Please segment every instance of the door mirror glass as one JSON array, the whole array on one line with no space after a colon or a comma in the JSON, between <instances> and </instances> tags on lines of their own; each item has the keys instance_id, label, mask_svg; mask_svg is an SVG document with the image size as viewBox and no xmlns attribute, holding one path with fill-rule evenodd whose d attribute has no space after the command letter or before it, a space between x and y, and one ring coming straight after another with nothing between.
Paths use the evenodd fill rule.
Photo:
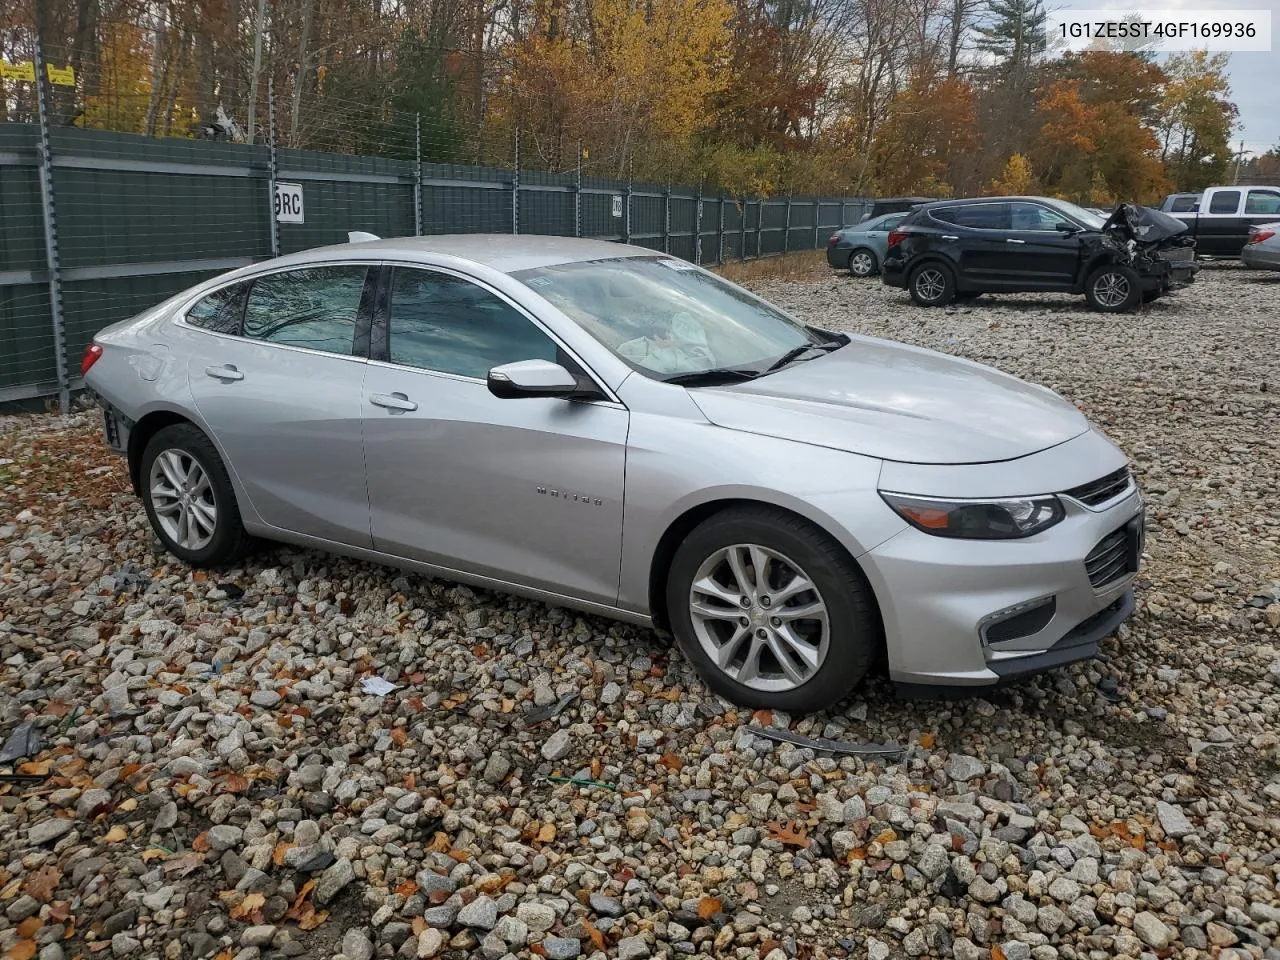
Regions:
<instances>
[{"instance_id":1,"label":"door mirror glass","mask_svg":"<svg viewBox=\"0 0 1280 960\"><path fill-rule=\"evenodd\" d=\"M593 384L585 384L558 363L539 359L532 359L508 363L493 367L488 372L487 382L489 391L496 397L507 399L532 397L581 398L599 395Z\"/></svg>"},{"instance_id":2,"label":"door mirror glass","mask_svg":"<svg viewBox=\"0 0 1280 960\"><path fill-rule=\"evenodd\" d=\"M1055 227L1058 232L1069 235L1080 232L1078 227L1074 224L1066 221L1061 221L1056 223Z\"/></svg>"}]
</instances>

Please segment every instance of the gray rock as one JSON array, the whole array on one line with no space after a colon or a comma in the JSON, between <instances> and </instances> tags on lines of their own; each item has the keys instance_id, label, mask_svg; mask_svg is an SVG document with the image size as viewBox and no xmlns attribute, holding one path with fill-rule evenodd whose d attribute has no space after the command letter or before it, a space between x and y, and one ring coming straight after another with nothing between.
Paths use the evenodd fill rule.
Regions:
<instances>
[{"instance_id":1,"label":"gray rock","mask_svg":"<svg viewBox=\"0 0 1280 960\"><path fill-rule=\"evenodd\" d=\"M152 827L153 831L157 832L170 829L176 825L178 818L178 809L176 803L172 801L168 801L158 811Z\"/></svg>"},{"instance_id":2,"label":"gray rock","mask_svg":"<svg viewBox=\"0 0 1280 960\"><path fill-rule=\"evenodd\" d=\"M113 956L130 956L137 952L141 947L141 940L124 933L119 933L111 938L111 949Z\"/></svg>"},{"instance_id":3,"label":"gray rock","mask_svg":"<svg viewBox=\"0 0 1280 960\"><path fill-rule=\"evenodd\" d=\"M112 799L110 791L98 788L92 788L84 791L78 799L76 805L76 814L79 819L84 820L89 819L96 809L108 805Z\"/></svg>"},{"instance_id":4,"label":"gray rock","mask_svg":"<svg viewBox=\"0 0 1280 960\"><path fill-rule=\"evenodd\" d=\"M103 924L102 935L109 938L117 934L131 929L137 924L137 908L130 907L112 914Z\"/></svg>"},{"instance_id":5,"label":"gray rock","mask_svg":"<svg viewBox=\"0 0 1280 960\"><path fill-rule=\"evenodd\" d=\"M961 754L950 754L945 769L948 776L953 780L963 782L968 782L984 775L986 768L983 762L972 756Z\"/></svg>"},{"instance_id":6,"label":"gray rock","mask_svg":"<svg viewBox=\"0 0 1280 960\"><path fill-rule=\"evenodd\" d=\"M889 945L873 937L869 937L866 942L868 960L887 960L890 956L890 950Z\"/></svg>"},{"instance_id":7,"label":"gray rock","mask_svg":"<svg viewBox=\"0 0 1280 960\"><path fill-rule=\"evenodd\" d=\"M1181 808L1163 801L1158 801L1156 805L1157 817L1162 829L1166 835L1174 839L1179 839L1194 833L1195 829Z\"/></svg>"},{"instance_id":8,"label":"gray rock","mask_svg":"<svg viewBox=\"0 0 1280 960\"><path fill-rule=\"evenodd\" d=\"M470 903L462 907L457 916L457 921L461 926L485 930L492 930L498 920L498 910L495 901L487 895L481 895Z\"/></svg>"},{"instance_id":9,"label":"gray rock","mask_svg":"<svg viewBox=\"0 0 1280 960\"><path fill-rule=\"evenodd\" d=\"M1133 919L1133 930L1142 942L1155 949L1160 950L1168 946L1173 937L1173 931L1155 914L1149 911L1144 911L1137 914Z\"/></svg>"},{"instance_id":10,"label":"gray rock","mask_svg":"<svg viewBox=\"0 0 1280 960\"><path fill-rule=\"evenodd\" d=\"M342 952L348 960L372 960L375 951L374 946L363 929L353 928L345 932L342 942Z\"/></svg>"},{"instance_id":11,"label":"gray rock","mask_svg":"<svg viewBox=\"0 0 1280 960\"><path fill-rule=\"evenodd\" d=\"M74 822L68 819L50 817L35 824L28 829L28 840L31 845L39 846L55 842L70 833L74 828Z\"/></svg>"},{"instance_id":12,"label":"gray rock","mask_svg":"<svg viewBox=\"0 0 1280 960\"><path fill-rule=\"evenodd\" d=\"M502 782L511 771L511 761L503 751L494 751L490 756L484 767L482 774L484 781L492 785L496 785Z\"/></svg>"},{"instance_id":13,"label":"gray rock","mask_svg":"<svg viewBox=\"0 0 1280 960\"><path fill-rule=\"evenodd\" d=\"M258 707L269 708L276 706L281 701L282 697L274 690L255 690L250 695L250 702Z\"/></svg>"},{"instance_id":14,"label":"gray rock","mask_svg":"<svg viewBox=\"0 0 1280 960\"><path fill-rule=\"evenodd\" d=\"M916 865L921 874L930 879L937 878L945 872L950 863L949 853L938 843L927 843Z\"/></svg>"},{"instance_id":15,"label":"gray rock","mask_svg":"<svg viewBox=\"0 0 1280 960\"><path fill-rule=\"evenodd\" d=\"M1017 940L1007 940L1001 946L1007 960L1030 960L1031 954L1031 949L1028 943Z\"/></svg>"},{"instance_id":16,"label":"gray rock","mask_svg":"<svg viewBox=\"0 0 1280 960\"><path fill-rule=\"evenodd\" d=\"M23 893L6 906L6 915L11 922L17 924L40 911L40 902L28 894Z\"/></svg>"},{"instance_id":17,"label":"gray rock","mask_svg":"<svg viewBox=\"0 0 1280 960\"><path fill-rule=\"evenodd\" d=\"M604 687L600 695L601 702L606 705L611 705L617 702L622 696L622 689L619 684L613 681L609 681Z\"/></svg>"},{"instance_id":18,"label":"gray rock","mask_svg":"<svg viewBox=\"0 0 1280 960\"><path fill-rule=\"evenodd\" d=\"M239 937L241 946L258 947L264 947L270 945L276 933L276 927L272 925L258 925L245 928Z\"/></svg>"},{"instance_id":19,"label":"gray rock","mask_svg":"<svg viewBox=\"0 0 1280 960\"><path fill-rule=\"evenodd\" d=\"M235 847L240 843L244 832L242 828L228 824L217 824L209 829L207 836L208 841L212 850L219 852Z\"/></svg>"},{"instance_id":20,"label":"gray rock","mask_svg":"<svg viewBox=\"0 0 1280 960\"><path fill-rule=\"evenodd\" d=\"M602 916L615 917L621 917L624 911L621 902L615 898L596 892L589 896L589 902L593 911Z\"/></svg>"},{"instance_id":21,"label":"gray rock","mask_svg":"<svg viewBox=\"0 0 1280 960\"><path fill-rule=\"evenodd\" d=\"M493 932L501 938L506 944L517 948L522 946L527 942L529 934L529 928L527 924L516 916L508 914L500 917L494 928Z\"/></svg>"},{"instance_id":22,"label":"gray rock","mask_svg":"<svg viewBox=\"0 0 1280 960\"><path fill-rule=\"evenodd\" d=\"M650 947L643 936L631 936L619 940L617 946L617 960L641 960L650 956Z\"/></svg>"},{"instance_id":23,"label":"gray rock","mask_svg":"<svg viewBox=\"0 0 1280 960\"><path fill-rule=\"evenodd\" d=\"M541 941L541 945L546 957L552 960L570 960L579 956L581 952L581 943L575 938L548 936Z\"/></svg>"},{"instance_id":24,"label":"gray rock","mask_svg":"<svg viewBox=\"0 0 1280 960\"><path fill-rule=\"evenodd\" d=\"M544 932L554 926L556 921L556 914L553 908L546 904L535 901L520 902L516 909L516 916L527 925L530 930L536 933Z\"/></svg>"},{"instance_id":25,"label":"gray rock","mask_svg":"<svg viewBox=\"0 0 1280 960\"><path fill-rule=\"evenodd\" d=\"M352 863L345 858L338 860L320 874L313 892L313 899L320 904L328 903L348 884L355 878L355 873Z\"/></svg>"},{"instance_id":26,"label":"gray rock","mask_svg":"<svg viewBox=\"0 0 1280 960\"><path fill-rule=\"evenodd\" d=\"M570 735L567 730L561 729L554 732L544 743L541 749L541 754L546 760L554 762L563 759L571 752L573 745Z\"/></svg>"}]
</instances>

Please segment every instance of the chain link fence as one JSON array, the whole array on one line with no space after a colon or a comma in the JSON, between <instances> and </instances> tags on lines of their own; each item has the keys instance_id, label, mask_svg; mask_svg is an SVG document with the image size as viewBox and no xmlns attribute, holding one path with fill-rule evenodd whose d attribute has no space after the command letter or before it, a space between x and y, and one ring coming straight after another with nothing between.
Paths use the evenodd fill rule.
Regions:
<instances>
[{"instance_id":1,"label":"chain link fence","mask_svg":"<svg viewBox=\"0 0 1280 960\"><path fill-rule=\"evenodd\" d=\"M816 197L737 197L696 187L644 183L585 175L582 160L571 171L527 169L521 160L520 131L513 132L507 167L424 161L420 124L413 120L402 134L410 160L277 148L274 136L259 144L166 138L13 122L0 127L0 402L58 395L63 405L78 384L79 356L97 329L136 313L212 275L270 257L345 240L349 230L392 236L475 232L577 236L631 243L707 265L823 247L831 230L857 221L871 208L869 199Z\"/></svg>"}]
</instances>

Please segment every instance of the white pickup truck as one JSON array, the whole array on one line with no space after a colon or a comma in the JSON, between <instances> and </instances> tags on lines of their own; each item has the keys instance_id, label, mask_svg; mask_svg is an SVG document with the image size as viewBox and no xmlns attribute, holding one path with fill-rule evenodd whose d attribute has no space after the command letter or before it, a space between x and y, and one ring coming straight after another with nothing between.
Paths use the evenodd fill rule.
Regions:
<instances>
[{"instance_id":1,"label":"white pickup truck","mask_svg":"<svg viewBox=\"0 0 1280 960\"><path fill-rule=\"evenodd\" d=\"M1196 241L1195 251L1197 256L1220 258L1237 258L1248 241L1251 227L1280 220L1280 186L1266 185L1211 186L1199 193L1180 193L1166 196L1160 206L1160 210L1188 223L1189 233Z\"/></svg>"}]
</instances>

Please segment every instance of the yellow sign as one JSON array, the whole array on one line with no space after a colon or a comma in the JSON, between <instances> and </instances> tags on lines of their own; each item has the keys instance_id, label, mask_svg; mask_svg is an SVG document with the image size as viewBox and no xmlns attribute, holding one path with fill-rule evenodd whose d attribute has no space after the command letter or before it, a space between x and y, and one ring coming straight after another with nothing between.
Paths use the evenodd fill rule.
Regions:
<instances>
[{"instance_id":1,"label":"yellow sign","mask_svg":"<svg viewBox=\"0 0 1280 960\"><path fill-rule=\"evenodd\" d=\"M7 79L34 82L35 78L34 65L32 61L27 61L11 64L0 60L0 75Z\"/></svg>"},{"instance_id":2,"label":"yellow sign","mask_svg":"<svg viewBox=\"0 0 1280 960\"><path fill-rule=\"evenodd\" d=\"M69 66L61 68L56 67L51 64L46 64L46 70L50 83L57 85L68 86L75 86L75 75L74 68Z\"/></svg>"}]
</instances>

